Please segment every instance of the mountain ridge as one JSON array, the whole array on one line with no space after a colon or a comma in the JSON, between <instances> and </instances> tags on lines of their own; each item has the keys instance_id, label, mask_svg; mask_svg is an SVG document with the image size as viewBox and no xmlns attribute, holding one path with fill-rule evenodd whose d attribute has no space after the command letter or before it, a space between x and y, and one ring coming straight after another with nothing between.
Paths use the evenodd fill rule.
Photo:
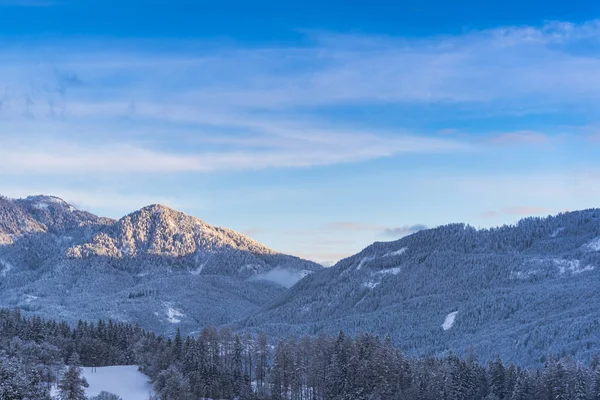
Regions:
<instances>
[{"instance_id":1,"label":"mountain ridge","mask_svg":"<svg viewBox=\"0 0 600 400\"><path fill-rule=\"evenodd\" d=\"M149 205L117 220L99 217L77 209L60 198L49 196L31 196L24 199L0 198L0 238L4 238L0 248L0 306L22 308L25 312L48 317L63 317L68 320L110 318L126 321L136 320L146 328L168 333L179 327L184 331L197 331L201 326L225 324L255 312L262 304L273 299L298 280L323 268L316 263L277 252L231 229L213 226L199 219L163 205Z\"/></svg>"},{"instance_id":2,"label":"mountain ridge","mask_svg":"<svg viewBox=\"0 0 600 400\"><path fill-rule=\"evenodd\" d=\"M59 199L47 195L15 200L0 199L0 237L8 238L0 247L0 306L21 308L27 314L64 318L73 323L80 319L111 319L140 323L143 327L171 335L178 327L186 334L208 325L226 326L238 331L264 331L276 337L344 331L351 334L365 332L390 336L408 355L466 353L472 346L484 362L499 356L524 365L537 365L547 353L566 354L587 361L600 343L600 302L600 209L589 209L540 218L528 217L513 225L482 229L459 223L420 231L392 242L374 242L356 254L343 259L329 268L275 251L231 229L215 227L199 219L161 205L149 205L118 220L105 219L78 210Z\"/></svg>"},{"instance_id":3,"label":"mountain ridge","mask_svg":"<svg viewBox=\"0 0 600 400\"><path fill-rule=\"evenodd\" d=\"M258 313L235 325L236 329L264 330L273 335L295 335L333 333L342 330L350 334L366 332L383 335L389 334L410 355L456 353L465 354L472 345L483 360L487 361L499 356L527 365L538 363L545 354L540 354L539 349L556 354L568 354L589 360L593 353L591 349L600 347L600 339L594 334L600 327L600 304L596 295L600 287L600 209L589 209L541 218L524 218L515 225L479 230L465 224L451 224L421 231L392 242L376 242L354 255L341 260L334 266L307 277L276 299L264 306Z\"/></svg>"},{"instance_id":4,"label":"mountain ridge","mask_svg":"<svg viewBox=\"0 0 600 400\"><path fill-rule=\"evenodd\" d=\"M116 257L146 255L154 255L176 257L188 256L199 251L208 251L221 248L228 247L260 254L280 254L243 235L230 229L211 225L198 218L173 209L163 205L156 204L144 207L123 217L99 234L94 245L80 246L70 249L72 257L85 257L109 254Z\"/></svg>"}]
</instances>

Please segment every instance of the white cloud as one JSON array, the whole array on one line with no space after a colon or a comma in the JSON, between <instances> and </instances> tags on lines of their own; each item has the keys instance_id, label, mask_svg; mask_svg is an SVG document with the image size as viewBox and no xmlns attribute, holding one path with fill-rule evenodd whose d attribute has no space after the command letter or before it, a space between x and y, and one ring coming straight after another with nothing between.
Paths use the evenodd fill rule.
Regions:
<instances>
[{"instance_id":1,"label":"white cloud","mask_svg":"<svg viewBox=\"0 0 600 400\"><path fill-rule=\"evenodd\" d=\"M4 138L0 153L0 173L5 174L53 174L110 173L114 174L196 172L255 170L271 168L320 166L361 161L407 153L432 153L462 151L470 147L454 140L405 135L378 135L361 132L339 132L309 127L279 127L274 125L264 127L262 132L247 139L229 138L227 147L210 150L200 149L220 142L218 138L200 135L196 139L196 150L180 149L169 151L138 143L102 143L97 140L90 143L80 140L57 140L58 133L46 139L35 134L33 138L13 139L14 135L0 128L0 138ZM92 137L102 135L95 132Z\"/></svg>"},{"instance_id":2,"label":"white cloud","mask_svg":"<svg viewBox=\"0 0 600 400\"><path fill-rule=\"evenodd\" d=\"M325 33L309 35L310 42L300 47L282 47L248 48L225 45L216 48L197 43L190 52L190 42L172 43L173 51L154 54L123 50L131 44L116 41L110 45L91 43L81 48L71 45L50 48L42 47L24 52L20 50L4 50L2 56L5 61L0 68L0 87L7 87L14 114L24 114L26 99L32 99L32 113L37 119L47 115L53 102L55 107L64 106L68 115L78 114L77 104L88 101L87 116L114 114L122 116L124 109L132 103L157 104L147 112L163 111L156 117L176 119L191 114L207 116L217 111L226 113L261 110L273 111L329 105L402 102L431 103L482 103L498 112L531 110L574 102L578 104L600 100L597 87L600 83L600 57L594 46L584 46L581 42L596 43L600 40L600 25L596 20L582 24L552 22L540 27L506 27L484 31L473 31L461 35L413 39L332 34ZM77 77L78 87L61 85L65 77Z\"/></svg>"}]
</instances>

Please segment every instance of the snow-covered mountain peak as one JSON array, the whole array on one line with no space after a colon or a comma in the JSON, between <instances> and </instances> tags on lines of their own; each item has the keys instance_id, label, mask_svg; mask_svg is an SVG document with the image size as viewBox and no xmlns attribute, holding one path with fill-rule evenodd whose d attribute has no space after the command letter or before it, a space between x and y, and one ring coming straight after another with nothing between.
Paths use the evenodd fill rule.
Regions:
<instances>
[{"instance_id":1,"label":"snow-covered mountain peak","mask_svg":"<svg viewBox=\"0 0 600 400\"><path fill-rule=\"evenodd\" d=\"M23 309L50 316L63 315L72 322L82 318L91 320L108 319L140 321L148 328L173 332L174 325L188 331L213 324L224 324L255 313L261 305L272 301L290 285L323 268L316 263L276 252L249 238L230 229L213 226L197 218L160 204L149 205L118 220L102 218L76 209L61 199L50 196L33 196L17 200L0 197L0 285L0 305L19 305Z\"/></svg>"},{"instance_id":2,"label":"snow-covered mountain peak","mask_svg":"<svg viewBox=\"0 0 600 400\"><path fill-rule=\"evenodd\" d=\"M177 213L184 214L168 206L162 204L156 203L158 204L152 204L144 207L137 211L131 214L139 213L162 214Z\"/></svg>"},{"instance_id":3,"label":"snow-covered mountain peak","mask_svg":"<svg viewBox=\"0 0 600 400\"><path fill-rule=\"evenodd\" d=\"M78 210L58 197L38 195L39 196L30 196L24 199L11 199L0 196L0 244L11 244L25 235L46 233L61 234L71 230L89 226L104 226L115 222L106 218L101 218L87 212Z\"/></svg>"},{"instance_id":4,"label":"snow-covered mountain peak","mask_svg":"<svg viewBox=\"0 0 600 400\"><path fill-rule=\"evenodd\" d=\"M70 255L77 258L98 255L109 255L115 257L131 257L147 255L174 257L181 257L193 255L199 253L204 254L225 251L244 251L256 254L277 254L276 252L247 237L232 230L213 226L197 218L160 204L156 204L145 207L122 218L109 228L97 234L91 242L76 246L70 249Z\"/></svg>"},{"instance_id":5,"label":"snow-covered mountain peak","mask_svg":"<svg viewBox=\"0 0 600 400\"><path fill-rule=\"evenodd\" d=\"M29 196L24 199L24 201L29 202L41 208L46 208L52 205L56 206L69 207L73 207L64 200L60 198L55 196L41 195L35 195L33 196Z\"/></svg>"}]
</instances>

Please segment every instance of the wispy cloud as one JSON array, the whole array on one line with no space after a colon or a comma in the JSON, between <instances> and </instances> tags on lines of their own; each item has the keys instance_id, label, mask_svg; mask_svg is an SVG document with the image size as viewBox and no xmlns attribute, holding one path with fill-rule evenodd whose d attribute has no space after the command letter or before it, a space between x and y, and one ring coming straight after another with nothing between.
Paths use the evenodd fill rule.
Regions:
<instances>
[{"instance_id":1,"label":"wispy cloud","mask_svg":"<svg viewBox=\"0 0 600 400\"><path fill-rule=\"evenodd\" d=\"M387 158L376 173L343 165L335 170L346 180L328 191L325 182L305 190L306 213L318 213L309 227L290 226L298 235L276 234L272 226L258 235L279 242L279 236L290 236L289 244L273 247L315 259L338 259L381 237L396 238L424 228L415 222L432 224L476 218L481 223L494 223L526 215L594 205L600 200L597 170L578 171L570 157L523 160L513 169L501 163L505 158L486 159L490 147L505 156L515 148L553 143L557 134L535 126L535 114L586 114L593 124L600 107L600 23L593 21L584 24L550 23L540 27L511 27L426 38L406 38L309 32L301 45L252 45L190 41L159 41L107 40L102 43L83 39L66 42L4 43L0 52L0 180L3 190L16 181L31 182L31 187L12 190L13 194L51 193L90 208L132 210L156 201L185 209L168 192L184 184L169 182L195 172L194 180L216 180L182 196L218 203L234 196L239 203L224 212L225 218L235 210L268 207L298 199L297 193L273 199L274 188L282 184L277 175L268 189L257 186L260 196L248 196L249 188L239 188L242 174L219 174L225 172L321 167ZM351 222L377 220L355 210L341 210L314 199L320 196L331 198L349 191L365 209L381 205L415 209L419 216L404 212L401 218L408 226ZM127 193L124 188L145 178L158 181L154 194ZM514 117L506 134L494 124L506 116ZM304 177L282 185L303 189L311 177ZM255 186L266 174L248 174L247 187ZM297 240L316 235L311 225L327 232L300 245ZM342 237L351 237L352 243L319 245ZM230 184L231 192L219 197L213 189ZM461 126L447 125L448 116L469 122ZM588 147L596 146L594 131L585 133ZM325 218L344 220L325 227L320 225ZM19 3L42 6L45 2L29 0ZM243 226L260 226L261 221L246 221ZM378 119L382 109L394 117ZM119 190L105 183L119 180ZM464 125L473 126L473 132L465 133ZM18 2L0 0L0 6ZM82 190L81 181L94 190ZM516 170L531 165L532 171Z\"/></svg>"},{"instance_id":2,"label":"wispy cloud","mask_svg":"<svg viewBox=\"0 0 600 400\"><path fill-rule=\"evenodd\" d=\"M334 222L327 225L326 228L330 230L349 231L373 231L377 232L386 230L387 228L383 226L358 222L345 221L347 222Z\"/></svg>"},{"instance_id":3,"label":"wispy cloud","mask_svg":"<svg viewBox=\"0 0 600 400\"><path fill-rule=\"evenodd\" d=\"M288 110L301 107L332 106L346 104L397 103L462 103L474 106L484 104L488 112L524 112L563 105L571 106L600 100L596 87L600 82L600 59L593 43L600 41L600 25L596 20L584 24L549 23L541 27L512 27L470 32L462 35L413 39L343 35L328 33L311 34L304 46L252 48L224 46L215 50L198 42L195 53L179 51L147 53L118 50L128 45L116 42L109 47L94 43L83 49L70 46L41 48L33 56L14 50L2 56L8 60L0 69L0 77L17 78L21 86L14 86L15 79L5 79L13 99L24 99L26 92L35 93L37 103L45 103L60 91L62 77L53 71L72 71L70 76L86 82L86 96L81 92L71 97L93 97L98 112L104 113L106 103L143 103L163 98L162 107L176 115L180 105L194 106L196 114L211 114L215 109L238 110ZM186 41L179 46L189 49L191 45ZM41 60L39 54L51 54Z\"/></svg>"},{"instance_id":4,"label":"wispy cloud","mask_svg":"<svg viewBox=\"0 0 600 400\"><path fill-rule=\"evenodd\" d=\"M530 131L518 131L516 132L510 132L492 136L490 139L491 143L502 145L519 145L523 144L532 145L536 145L549 143L551 139L548 135L540 132Z\"/></svg>"},{"instance_id":5,"label":"wispy cloud","mask_svg":"<svg viewBox=\"0 0 600 400\"><path fill-rule=\"evenodd\" d=\"M418 224L395 227L388 227L374 224L370 224L358 222L352 222L348 221L346 222L336 222L328 224L326 228L330 230L334 230L348 232L374 232L386 237L399 238L429 228L422 224Z\"/></svg>"},{"instance_id":6,"label":"wispy cloud","mask_svg":"<svg viewBox=\"0 0 600 400\"><path fill-rule=\"evenodd\" d=\"M121 174L138 173L210 172L219 171L258 170L268 168L309 167L361 161L407 153L426 153L452 151L465 147L456 142L410 136L384 137L361 133L337 134L333 132L325 133L305 131L304 136L296 138L289 138L284 147L275 139L271 144L265 143L264 147L258 149L253 147L230 148L222 150L182 152L167 151L123 143L101 145L96 143L90 145L67 142L45 141L39 142L10 140L11 134L0 135L6 138L0 150L0 172L7 174L26 174L31 173L46 174L117 173Z\"/></svg>"},{"instance_id":7,"label":"wispy cloud","mask_svg":"<svg viewBox=\"0 0 600 400\"><path fill-rule=\"evenodd\" d=\"M417 225L404 226L393 228L387 228L383 233L386 237L398 238L406 236L417 232L423 230L428 229L428 227L422 224L415 224Z\"/></svg>"},{"instance_id":8,"label":"wispy cloud","mask_svg":"<svg viewBox=\"0 0 600 400\"><path fill-rule=\"evenodd\" d=\"M351 104L428 103L456 103L475 108L473 112L506 112L578 104L594 107L600 99L596 86L600 85L600 58L590 45L587 51L577 51L582 41L600 41L600 24L595 21L584 24L550 23L540 27L505 28L472 32L461 35L418 39L340 35L328 33L309 34L306 46L251 48L227 45L217 50L197 44L199 50L183 52L179 50L147 52L124 51L128 43L90 44L36 45L35 51L6 47L1 54L4 61L0 69L0 88L5 88L0 101L1 137L23 135L23 127L42 126L44 131L29 135L33 143L43 141L52 124L64 132L82 132L54 145L4 145L2 172L49 172L98 171L155 172L208 171L317 166L354 162L409 153L455 152L469 147L454 134L434 138L400 128L375 130L367 127L353 127L314 107L343 107ZM108 137L121 130L123 121L132 121L155 138L159 129L184 132L209 148L202 151L162 150L145 143L130 142L125 135L104 146L88 146L89 137ZM517 131L491 137L491 144L540 144L549 141L549 135L536 131Z\"/></svg>"}]
</instances>

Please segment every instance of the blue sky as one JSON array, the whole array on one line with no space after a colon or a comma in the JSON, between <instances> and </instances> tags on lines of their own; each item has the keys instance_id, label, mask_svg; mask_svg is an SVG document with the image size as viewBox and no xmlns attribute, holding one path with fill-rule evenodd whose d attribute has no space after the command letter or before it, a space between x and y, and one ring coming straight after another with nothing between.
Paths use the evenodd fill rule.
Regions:
<instances>
[{"instance_id":1,"label":"blue sky","mask_svg":"<svg viewBox=\"0 0 600 400\"><path fill-rule=\"evenodd\" d=\"M589 1L488 1L308 1L302 2L102 1L0 0L0 193L14 198L41 193L58 195L80 207L105 216L118 217L151 203L164 203L216 224L242 231L275 249L319 261L334 260L354 253L374 241L392 240L426 226L462 221L481 227L512 223L523 217L600 206L600 21L600 3Z\"/></svg>"}]
</instances>

